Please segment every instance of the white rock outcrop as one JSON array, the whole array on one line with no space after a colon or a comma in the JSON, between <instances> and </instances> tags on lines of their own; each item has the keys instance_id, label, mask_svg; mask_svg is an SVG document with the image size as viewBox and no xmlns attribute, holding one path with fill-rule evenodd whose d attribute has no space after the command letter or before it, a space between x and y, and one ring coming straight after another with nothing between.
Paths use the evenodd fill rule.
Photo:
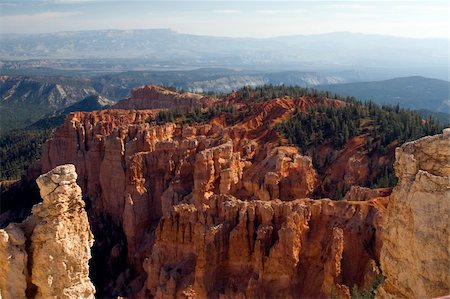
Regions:
<instances>
[{"instance_id":1,"label":"white rock outcrop","mask_svg":"<svg viewBox=\"0 0 450 299\"><path fill-rule=\"evenodd\" d=\"M19 224L12 223L0 231L0 291L2 299L31 297L38 298L94 298L95 289L88 276L89 272L88 262L91 256L90 249L93 244L93 236L90 229L81 194L81 189L76 183L77 176L74 165L69 164L59 166L36 179L43 201L33 207L32 214L23 222Z\"/></svg>"},{"instance_id":2,"label":"white rock outcrop","mask_svg":"<svg viewBox=\"0 0 450 299\"><path fill-rule=\"evenodd\" d=\"M382 286L377 292L378 297L385 298L429 298L442 296L450 294L450 156L450 129L445 129L443 134L426 137L407 143L396 149L396 157L395 170L399 181L393 192L388 206L385 225L383 233L383 246L381 250L381 266L385 281Z\"/></svg>"}]
</instances>

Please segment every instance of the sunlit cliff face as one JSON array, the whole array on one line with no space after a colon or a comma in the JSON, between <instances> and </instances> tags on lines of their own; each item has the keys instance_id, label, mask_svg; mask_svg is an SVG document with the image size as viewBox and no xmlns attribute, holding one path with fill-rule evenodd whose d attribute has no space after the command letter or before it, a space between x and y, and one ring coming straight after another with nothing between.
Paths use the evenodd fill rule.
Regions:
<instances>
[{"instance_id":1,"label":"sunlit cliff face","mask_svg":"<svg viewBox=\"0 0 450 299\"><path fill-rule=\"evenodd\" d=\"M378 293L387 296L419 296L428 290L418 275L404 280L391 260L399 260L402 254L421 255L420 260L429 261L430 256L439 256L439 264L449 263L441 246L446 224L421 213L422 204L437 203L432 215L449 212L438 207L448 196L448 151L444 150L449 141L449 132L403 145L396 153L396 172L400 182L390 196L390 189L369 189L356 186L368 172L361 171L367 161L364 137L354 136L340 148L327 145L318 148L319 153L332 153L337 159L325 167L328 171L318 171L309 156L294 146L286 145L276 125L292 116L296 109L309 113L309 107L321 104L337 108L346 106L345 101L303 96L295 99L283 97L262 101L242 100L237 92L219 99L177 93L149 86L137 91L116 106L124 109L72 113L44 146L41 162L42 173L62 164L73 163L78 174L77 181L83 191L91 228L95 238L90 272L98 297L128 296L147 297L233 298L241 296L271 298L279 296L286 298L339 296L349 298L354 291L372 293L386 279ZM324 174L332 172L336 181L351 186L343 200L335 201L318 196L323 192ZM405 223L403 235L397 235L398 215L424 225L419 237L411 237L418 232ZM423 271L421 275L445 286L438 271ZM162 98L173 115L151 110ZM356 167L347 167L342 157L346 157ZM439 244L430 249L428 236ZM383 161L389 159L389 152L385 156L375 155ZM416 199L403 203L401 197Z\"/></svg>"}]
</instances>

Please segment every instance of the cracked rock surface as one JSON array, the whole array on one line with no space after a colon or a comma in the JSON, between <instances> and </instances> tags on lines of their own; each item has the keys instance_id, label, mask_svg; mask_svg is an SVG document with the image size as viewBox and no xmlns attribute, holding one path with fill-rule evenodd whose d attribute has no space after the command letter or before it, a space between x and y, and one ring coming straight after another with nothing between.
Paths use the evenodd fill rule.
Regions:
<instances>
[{"instance_id":1,"label":"cracked rock surface","mask_svg":"<svg viewBox=\"0 0 450 299\"><path fill-rule=\"evenodd\" d=\"M69 164L59 166L39 177L37 181L43 201L33 207L31 216L21 223L11 223L4 229L0 230L0 288L1 298L23 298L27 297L42 298L93 298L95 290L88 276L89 272L88 261L90 257L90 249L93 244L93 236L90 229L81 194L81 189L76 183L77 176L74 165Z\"/></svg>"},{"instance_id":2,"label":"cracked rock surface","mask_svg":"<svg viewBox=\"0 0 450 299\"><path fill-rule=\"evenodd\" d=\"M394 189L390 199L385 220L384 236L380 259L382 271L386 278L385 282L378 291L379 297L390 298L427 298L443 296L450 294L450 223L449 219L450 211L450 129L445 129L443 134L425 137L405 144L396 150L396 158L395 169L399 182Z\"/></svg>"}]
</instances>

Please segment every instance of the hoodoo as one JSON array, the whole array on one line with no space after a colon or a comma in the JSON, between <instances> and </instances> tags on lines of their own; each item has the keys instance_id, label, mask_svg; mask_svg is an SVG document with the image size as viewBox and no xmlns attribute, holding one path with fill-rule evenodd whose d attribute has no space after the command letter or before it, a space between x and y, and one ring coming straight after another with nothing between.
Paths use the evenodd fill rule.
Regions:
<instances>
[{"instance_id":1,"label":"hoodoo","mask_svg":"<svg viewBox=\"0 0 450 299\"><path fill-rule=\"evenodd\" d=\"M352 287L370 288L379 273L380 228L387 199L380 197L371 200L335 202L329 199L309 200L320 184L318 174L309 156L301 154L295 146L279 146L279 138L273 127L298 109L306 110L317 105L340 107L346 104L342 101L305 97L297 99L286 97L265 102L254 102L247 109L233 93L226 101L242 110L226 116L220 113L209 121L189 125L170 122L155 124L156 110L114 110L71 114L44 147L42 163L44 171L62 163L74 163L79 171L79 183L89 200L94 232L104 233L103 226L115 231L107 241L100 234L94 252L112 253L104 262L114 275L116 290L108 296L124 293L146 296L209 296L312 297L330 296L331 292L348 297ZM112 288L105 284L99 292L107 292ZM146 96L134 92L134 97L146 100ZM362 154L354 149L348 156ZM140 93L159 91L148 88ZM113 265L127 265L120 269ZM172 96L174 92L163 92Z\"/></svg>"},{"instance_id":2,"label":"hoodoo","mask_svg":"<svg viewBox=\"0 0 450 299\"><path fill-rule=\"evenodd\" d=\"M11 223L4 229L0 230L0 288L1 298L7 299L11 298L93 298L95 290L89 278L89 269L88 262L91 256L90 248L93 244L93 236L90 229L81 194L81 189L76 183L77 176L74 165L62 165L39 177L37 181L43 201L33 207L32 215L21 223Z\"/></svg>"}]
</instances>

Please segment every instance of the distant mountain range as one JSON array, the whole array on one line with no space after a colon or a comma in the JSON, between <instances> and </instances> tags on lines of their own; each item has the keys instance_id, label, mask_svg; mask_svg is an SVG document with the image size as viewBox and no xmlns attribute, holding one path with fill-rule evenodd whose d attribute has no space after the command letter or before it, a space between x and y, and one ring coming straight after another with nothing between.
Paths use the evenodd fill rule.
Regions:
<instances>
[{"instance_id":1,"label":"distant mountain range","mask_svg":"<svg viewBox=\"0 0 450 299\"><path fill-rule=\"evenodd\" d=\"M433 79L417 76L411 77L396 78L388 80L371 82L363 82L327 85L320 85L316 86L317 89L326 90L344 96L353 96L361 100L372 100L379 104L389 104L394 105L398 104L402 107L414 109L418 110L423 109L437 112L446 113L450 113L450 82L442 80Z\"/></svg>"},{"instance_id":2,"label":"distant mountain range","mask_svg":"<svg viewBox=\"0 0 450 299\"><path fill-rule=\"evenodd\" d=\"M142 60L138 63L133 62L135 71L139 69L139 64L156 68L240 67L245 69L272 70L337 71L355 70L369 72L381 78L418 74L447 80L448 40L442 39L419 39L349 33L344 32L314 35L301 35L262 39L201 36L179 33L166 29L147 29L145 30L108 30L52 33L44 34L5 34L1 36L0 51L1 60L8 65L10 60L40 59L39 66L45 68L45 62L51 64L53 59L90 59L93 65L100 59L119 59ZM117 67L121 69L120 63Z\"/></svg>"},{"instance_id":3,"label":"distant mountain range","mask_svg":"<svg viewBox=\"0 0 450 299\"><path fill-rule=\"evenodd\" d=\"M97 94L96 90L83 79L39 77L34 78L21 76L0 76L0 132L16 128L20 128L30 124L48 114L73 104L90 95Z\"/></svg>"}]
</instances>

